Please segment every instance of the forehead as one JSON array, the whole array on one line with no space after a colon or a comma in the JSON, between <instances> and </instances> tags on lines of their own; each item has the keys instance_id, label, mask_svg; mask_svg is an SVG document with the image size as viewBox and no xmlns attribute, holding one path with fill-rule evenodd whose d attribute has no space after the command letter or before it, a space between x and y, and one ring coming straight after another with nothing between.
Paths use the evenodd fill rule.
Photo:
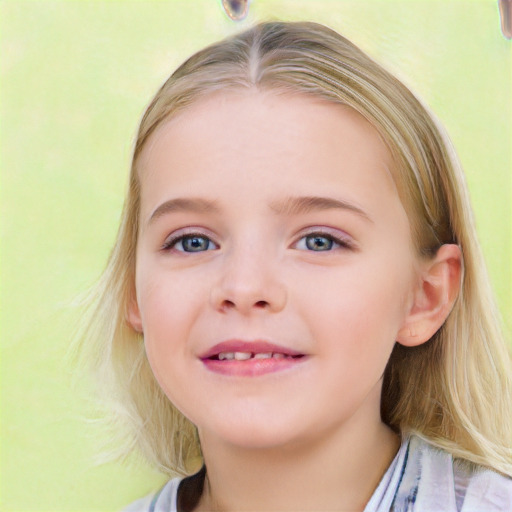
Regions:
<instances>
[{"instance_id":1,"label":"forehead","mask_svg":"<svg viewBox=\"0 0 512 512\"><path fill-rule=\"evenodd\" d=\"M310 94L258 89L254 88L225 91L216 91L201 98L172 118L162 122L147 141L138 159L138 169L145 172L150 171L158 152L164 150L163 145L179 146L182 150L193 149L190 158L212 149L211 158L220 153L227 159L246 153L254 146L258 146L254 156L278 149L281 154L291 150L294 154L311 152L312 147L318 153L338 147L341 139L352 144L352 154L361 158L371 150L373 154L378 153L383 168L389 172L392 166L391 156L377 130L360 114L350 107L325 100ZM219 124L224 128L219 130ZM308 143L304 146L305 138Z\"/></svg>"},{"instance_id":2,"label":"forehead","mask_svg":"<svg viewBox=\"0 0 512 512\"><path fill-rule=\"evenodd\" d=\"M315 187L317 191L297 190L303 194L314 192L321 194L329 192L333 185L350 184L354 181L366 188L397 193L390 171L392 164L390 154L376 129L358 113L349 107L324 100L311 95L249 89L250 90L219 91L200 99L178 115L162 123L148 140L140 155L137 167L139 171L143 197L164 194L171 181L175 194L181 194L209 180L231 182L240 178L240 193L256 191L262 179L270 191L273 182L289 180L290 186L299 189L302 183L305 189Z\"/></svg>"}]
</instances>

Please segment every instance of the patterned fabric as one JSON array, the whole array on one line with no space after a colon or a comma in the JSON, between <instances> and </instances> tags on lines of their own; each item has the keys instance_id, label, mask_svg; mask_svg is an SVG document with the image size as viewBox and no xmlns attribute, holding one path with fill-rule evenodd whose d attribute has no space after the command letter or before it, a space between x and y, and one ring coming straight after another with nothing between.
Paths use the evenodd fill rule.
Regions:
<instances>
[{"instance_id":1,"label":"patterned fabric","mask_svg":"<svg viewBox=\"0 0 512 512\"><path fill-rule=\"evenodd\" d=\"M512 512L512 480L493 471L461 460L454 460L450 454L433 446L416 436L405 437L400 449L365 508L364 512ZM178 489L183 480L177 478L170 481L156 494L137 501L128 507L122 512L185 512L177 508Z\"/></svg>"},{"instance_id":2,"label":"patterned fabric","mask_svg":"<svg viewBox=\"0 0 512 512\"><path fill-rule=\"evenodd\" d=\"M401 471L400 483L395 493L390 512L512 512L512 480L488 469L460 460L454 460L450 454L431 445L417 437L412 436L409 441L406 459ZM384 512L387 510L378 508L376 512Z\"/></svg>"}]
</instances>

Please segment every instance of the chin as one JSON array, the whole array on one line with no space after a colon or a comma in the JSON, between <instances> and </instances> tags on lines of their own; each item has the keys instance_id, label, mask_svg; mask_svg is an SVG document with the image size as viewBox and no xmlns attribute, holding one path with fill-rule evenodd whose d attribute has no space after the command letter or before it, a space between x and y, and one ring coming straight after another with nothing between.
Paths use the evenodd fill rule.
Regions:
<instances>
[{"instance_id":1,"label":"chin","mask_svg":"<svg viewBox=\"0 0 512 512\"><path fill-rule=\"evenodd\" d=\"M247 421L232 421L228 424L218 425L217 426L210 424L208 432L200 428L198 429L201 443L213 441L215 439L219 442L239 449L254 450L270 450L295 446L305 441L306 437L305 433L297 431L297 425L301 425L301 421L285 421L281 422L271 421L251 420Z\"/></svg>"}]
</instances>

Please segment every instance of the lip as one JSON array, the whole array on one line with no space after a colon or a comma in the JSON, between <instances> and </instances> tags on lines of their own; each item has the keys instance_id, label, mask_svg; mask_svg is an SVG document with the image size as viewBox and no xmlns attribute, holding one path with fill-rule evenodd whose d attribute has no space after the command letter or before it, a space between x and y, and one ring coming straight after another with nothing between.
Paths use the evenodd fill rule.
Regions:
<instances>
[{"instance_id":1,"label":"lip","mask_svg":"<svg viewBox=\"0 0 512 512\"><path fill-rule=\"evenodd\" d=\"M304 354L293 349L265 341L259 340L255 341L227 340L215 345L199 356L202 360L211 358L223 352L239 352L262 353L281 353L287 356L294 357L304 355Z\"/></svg>"},{"instance_id":2,"label":"lip","mask_svg":"<svg viewBox=\"0 0 512 512\"><path fill-rule=\"evenodd\" d=\"M255 377L270 373L277 372L292 368L304 362L308 355L296 350L265 341L254 341L228 340L215 345L202 354L200 358L203 363L208 370L225 375L236 376ZM257 354L281 354L285 357L276 358L272 357L263 359L253 358L243 360L227 359L220 360L216 357L222 353L233 353L238 352Z\"/></svg>"}]
</instances>

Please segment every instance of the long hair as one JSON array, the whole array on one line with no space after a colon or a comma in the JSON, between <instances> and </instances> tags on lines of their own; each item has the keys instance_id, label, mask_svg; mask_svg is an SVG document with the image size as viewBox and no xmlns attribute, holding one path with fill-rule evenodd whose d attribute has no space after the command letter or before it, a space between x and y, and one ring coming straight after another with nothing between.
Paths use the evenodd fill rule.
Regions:
<instances>
[{"instance_id":1,"label":"long hair","mask_svg":"<svg viewBox=\"0 0 512 512\"><path fill-rule=\"evenodd\" d=\"M458 298L446 322L428 342L415 348L395 345L384 375L381 409L382 420L396 431L414 433L457 456L512 476L512 431L510 359L477 237L464 177L449 141L432 115L404 85L349 41L327 27L313 23L270 22L261 24L199 51L179 67L158 91L142 118L136 140L128 190L117 239L106 268L93 296L94 305L83 345L88 352L102 393L111 397L115 405L114 423L129 425L126 452L137 446L156 467L165 472L185 474L191 470L190 461L201 457L196 428L169 401L152 375L141 338L126 322L128 305L134 294L135 261L140 206L138 158L147 140L161 124L201 98L215 91L249 88L306 94L351 107L362 115L377 129L393 158L393 176L402 202L410 219L412 236L418 256L428 258L443 244L454 243L460 246L463 256L463 276Z\"/></svg>"}]
</instances>

